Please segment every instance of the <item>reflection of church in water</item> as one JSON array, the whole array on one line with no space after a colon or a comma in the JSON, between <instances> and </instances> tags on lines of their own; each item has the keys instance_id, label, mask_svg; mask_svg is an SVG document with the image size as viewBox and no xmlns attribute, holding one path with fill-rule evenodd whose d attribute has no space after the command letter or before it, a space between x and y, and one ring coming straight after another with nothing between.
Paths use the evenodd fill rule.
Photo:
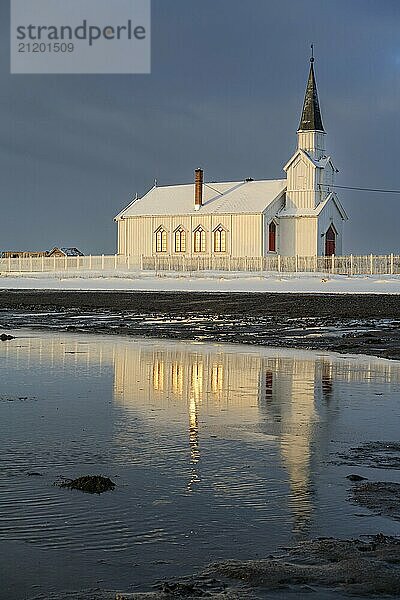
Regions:
<instances>
[{"instance_id":1,"label":"reflection of church in water","mask_svg":"<svg viewBox=\"0 0 400 600\"><path fill-rule=\"evenodd\" d=\"M115 359L115 383L114 396L117 403L126 408L143 405L143 394L151 404L173 410L175 403L186 403L188 414L188 440L193 470L191 485L198 480L197 464L201 456L201 429L198 416L213 411L214 425L219 418L221 426L240 425L246 421L261 423L267 439L273 437L278 445L282 464L287 473L290 488L289 505L295 521L295 529L299 532L306 528L311 516L313 488L313 457L325 453L325 446L329 439L329 424L338 408L335 388L340 382L367 381L371 378L371 364L375 375L380 367L385 381L399 375L398 369L391 370L390 364L366 358L362 363L347 358L334 359L328 355L320 356L311 352L300 352L270 348L255 348L212 346L163 342L145 346L132 344L116 352ZM165 419L165 411L158 413Z\"/></svg>"},{"instance_id":2,"label":"reflection of church in water","mask_svg":"<svg viewBox=\"0 0 400 600\"><path fill-rule=\"evenodd\" d=\"M119 408L141 412L144 420L149 416L148 406L164 409L151 413L152 418L159 419L159 427L169 427L169 414L173 422L177 407L187 406L184 426L187 430L188 454L191 470L189 489L195 490L200 473L202 427L201 422L208 414L213 413L213 424L222 428L239 426L246 422L258 423L267 443L272 443L278 446L281 463L287 474L289 486L289 505L295 521L295 529L299 532L306 527L311 517L313 488L313 460L326 453L330 424L335 419L339 409L337 389L347 382L368 382L372 380L387 383L400 381L400 370L397 364L369 357L351 358L282 349L226 346L116 338L86 338L82 343L82 336L63 335L59 337L29 338L19 347L10 345L5 350L5 360L49 364L60 363L93 373L111 368L114 373L113 389L114 401ZM125 424L129 430L128 415Z\"/></svg>"}]
</instances>

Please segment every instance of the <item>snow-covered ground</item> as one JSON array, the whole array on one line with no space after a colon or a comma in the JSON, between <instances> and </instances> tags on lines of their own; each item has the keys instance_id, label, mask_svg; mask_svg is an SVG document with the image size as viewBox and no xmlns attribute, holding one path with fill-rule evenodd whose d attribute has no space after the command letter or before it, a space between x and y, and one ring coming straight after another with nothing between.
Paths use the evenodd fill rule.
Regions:
<instances>
[{"instance_id":1,"label":"snow-covered ground","mask_svg":"<svg viewBox=\"0 0 400 600\"><path fill-rule=\"evenodd\" d=\"M293 293L326 293L330 294L341 293L381 293L400 294L400 276L355 276L351 277L338 275L330 276L314 274L287 274L280 276L273 274L266 276L247 273L202 273L196 276L185 274L174 275L164 273L157 276L153 273L138 273L116 274L110 272L70 274L35 273L18 276L13 275L0 277L0 289L78 290L89 291L113 290L130 291L193 291L216 292L270 292Z\"/></svg>"}]
</instances>

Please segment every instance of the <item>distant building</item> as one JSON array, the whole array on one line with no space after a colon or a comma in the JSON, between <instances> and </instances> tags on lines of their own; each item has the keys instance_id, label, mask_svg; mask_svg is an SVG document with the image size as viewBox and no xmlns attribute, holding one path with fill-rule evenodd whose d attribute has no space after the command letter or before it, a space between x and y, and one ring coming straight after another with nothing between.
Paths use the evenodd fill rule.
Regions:
<instances>
[{"instance_id":1,"label":"distant building","mask_svg":"<svg viewBox=\"0 0 400 600\"><path fill-rule=\"evenodd\" d=\"M297 149L284 167L285 179L255 181L251 179L231 182L204 182L202 169L196 169L194 184L154 187L141 198L137 198L115 217L118 227L118 254L133 256L199 256L260 257L277 254L285 256L308 256L342 254L343 223L348 218L335 192L334 179L337 170L325 149L325 132L322 121L314 72L314 58L312 58L297 138Z\"/></svg>"},{"instance_id":2,"label":"distant building","mask_svg":"<svg viewBox=\"0 0 400 600\"><path fill-rule=\"evenodd\" d=\"M60 248L56 247L49 251L4 251L0 253L1 258L21 258L19 259L50 257L75 257L84 256L84 254L78 249L74 247L64 248Z\"/></svg>"},{"instance_id":3,"label":"distant building","mask_svg":"<svg viewBox=\"0 0 400 600\"><path fill-rule=\"evenodd\" d=\"M39 258L48 256L48 253L45 251L34 252L28 251L5 251L1 253L1 257L4 258L19 258L23 259L28 258Z\"/></svg>"},{"instance_id":4,"label":"distant building","mask_svg":"<svg viewBox=\"0 0 400 600\"><path fill-rule=\"evenodd\" d=\"M61 248L55 247L49 252L47 254L48 257L75 257L84 256L84 255L80 250L75 247L70 247L66 248L66 247Z\"/></svg>"}]
</instances>

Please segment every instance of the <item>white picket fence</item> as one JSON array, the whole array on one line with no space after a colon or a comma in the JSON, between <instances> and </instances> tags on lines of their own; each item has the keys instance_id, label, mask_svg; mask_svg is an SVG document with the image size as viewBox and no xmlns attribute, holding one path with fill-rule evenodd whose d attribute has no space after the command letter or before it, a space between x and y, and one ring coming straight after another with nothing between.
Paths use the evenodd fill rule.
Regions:
<instances>
[{"instance_id":1,"label":"white picket fence","mask_svg":"<svg viewBox=\"0 0 400 600\"><path fill-rule=\"evenodd\" d=\"M99 255L96 256L56 257L50 257L8 258L0 258L0 274L15 273L48 273L53 272L62 273L99 272L108 271L123 272L133 270L139 270L141 267L141 257L129 257L118 255Z\"/></svg>"},{"instance_id":2,"label":"white picket fence","mask_svg":"<svg viewBox=\"0 0 400 600\"><path fill-rule=\"evenodd\" d=\"M122 274L139 271L196 273L201 271L264 272L293 273L316 273L354 275L400 275L400 255L391 255L376 256L371 254L362 256L350 255L345 256L313 257L300 256L286 257L277 255L264 257L217 257L153 256L149 257L141 256L104 255L98 256L69 257L7 258L0 259L0 274L47 273L75 274L94 273Z\"/></svg>"},{"instance_id":3,"label":"white picket fence","mask_svg":"<svg viewBox=\"0 0 400 600\"><path fill-rule=\"evenodd\" d=\"M166 257L154 256L141 258L141 269L148 271L194 272L202 271L262 272L295 273L319 273L351 275L389 275L400 274L400 256L395 254L380 256L371 255L362 256L349 255L345 256L314 257L300 256L289 257L276 255L264 257L244 257L240 258L226 257Z\"/></svg>"}]
</instances>

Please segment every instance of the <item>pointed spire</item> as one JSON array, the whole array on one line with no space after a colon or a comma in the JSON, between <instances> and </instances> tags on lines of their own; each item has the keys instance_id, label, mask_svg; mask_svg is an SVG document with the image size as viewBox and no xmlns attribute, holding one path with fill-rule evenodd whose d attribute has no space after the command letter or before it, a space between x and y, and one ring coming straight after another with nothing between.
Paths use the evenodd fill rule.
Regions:
<instances>
[{"instance_id":1,"label":"pointed spire","mask_svg":"<svg viewBox=\"0 0 400 600\"><path fill-rule=\"evenodd\" d=\"M325 131L323 126L319 104L318 96L313 64L314 63L313 44L311 46L312 54L310 60L310 69L304 101L302 114L299 127L299 131Z\"/></svg>"}]
</instances>

